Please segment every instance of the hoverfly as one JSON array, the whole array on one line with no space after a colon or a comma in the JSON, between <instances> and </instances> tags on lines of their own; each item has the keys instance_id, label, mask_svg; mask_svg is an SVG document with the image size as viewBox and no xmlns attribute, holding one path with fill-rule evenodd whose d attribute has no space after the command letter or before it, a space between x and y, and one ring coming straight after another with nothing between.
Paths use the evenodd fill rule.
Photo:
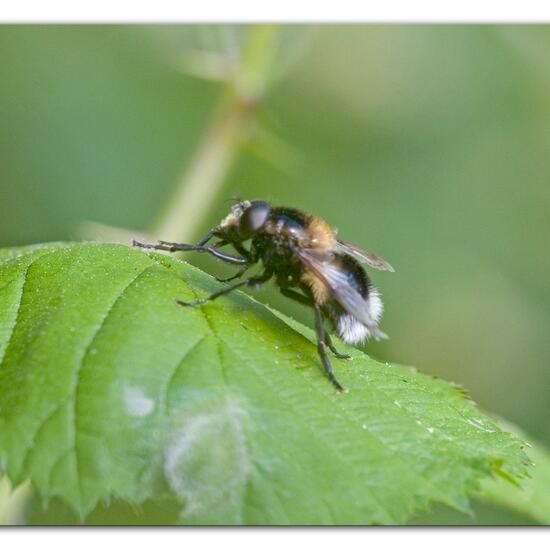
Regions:
<instances>
[{"instance_id":1,"label":"hoverfly","mask_svg":"<svg viewBox=\"0 0 550 550\"><path fill-rule=\"evenodd\" d=\"M208 253L226 263L241 267L233 276L225 279L215 278L221 282L228 282L242 277L249 268L260 261L263 266L262 272L225 287L202 299L190 302L176 301L183 306L196 306L217 298L243 286L256 288L274 277L282 295L314 309L318 353L327 376L339 391L345 390L335 377L327 351L327 346L337 358L346 359L351 357L337 351L325 326L325 319L330 322L343 342L356 345L372 336L376 340L388 338L378 327L383 310L380 294L370 281L361 263L380 270L393 271L391 265L373 253L366 251L337 238L335 230L322 219L291 208L275 207L262 200L243 200L233 205L229 214L195 245L159 241L157 245L134 242L134 246L171 252L182 251L194 251ZM231 255L219 249L230 244L240 256ZM206 246L214 238L219 239L214 244ZM243 244L250 240L249 249Z\"/></svg>"}]
</instances>

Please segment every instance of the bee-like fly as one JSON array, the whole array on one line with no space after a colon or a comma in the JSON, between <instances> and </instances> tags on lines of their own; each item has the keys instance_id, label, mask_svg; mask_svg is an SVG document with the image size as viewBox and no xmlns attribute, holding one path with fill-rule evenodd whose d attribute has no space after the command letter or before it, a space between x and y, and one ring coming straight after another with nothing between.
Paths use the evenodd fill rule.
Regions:
<instances>
[{"instance_id":1,"label":"bee-like fly","mask_svg":"<svg viewBox=\"0 0 550 550\"><path fill-rule=\"evenodd\" d=\"M360 262L380 270L394 271L388 263L374 254L338 239L335 232L324 220L290 208L274 207L263 201L239 201L231 207L231 211L220 223L195 245L159 241L157 245L134 242L134 246L167 251L194 251L208 253L223 261L241 267L234 276L219 281L226 282L242 277L252 265L261 262L264 268L260 274L245 278L197 301L177 303L183 306L196 306L228 293L242 286L257 287L274 277L283 295L314 309L318 352L327 375L337 389L344 389L335 377L327 352L327 347L339 358L350 358L336 350L323 321L329 320L341 339L348 344L357 344L369 338L383 339L388 337L378 327L383 308L380 294L371 283ZM240 256L235 256L219 250L226 245L232 245ZM213 245L206 245L214 238L219 239ZM250 240L249 249L243 244Z\"/></svg>"}]
</instances>

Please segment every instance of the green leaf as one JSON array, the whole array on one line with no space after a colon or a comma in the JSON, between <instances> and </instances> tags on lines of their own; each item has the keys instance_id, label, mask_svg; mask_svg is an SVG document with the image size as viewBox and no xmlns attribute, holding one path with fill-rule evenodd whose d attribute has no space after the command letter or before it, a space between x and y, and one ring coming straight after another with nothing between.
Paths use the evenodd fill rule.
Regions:
<instances>
[{"instance_id":1,"label":"green leaf","mask_svg":"<svg viewBox=\"0 0 550 550\"><path fill-rule=\"evenodd\" d=\"M532 466L529 470L529 475L519 486L508 483L501 478L487 479L482 482L480 495L482 499L504 506L533 518L542 524L550 525L550 452L541 444L536 442L519 428L501 420L502 427L512 432L525 441L529 449L529 455L533 462Z\"/></svg>"},{"instance_id":2,"label":"green leaf","mask_svg":"<svg viewBox=\"0 0 550 550\"><path fill-rule=\"evenodd\" d=\"M60 244L2 251L0 261L0 465L14 484L30 478L36 491L45 499L57 495L84 516L100 502L115 498L134 503L175 496L181 504L181 523L309 524L397 524L435 500L467 511L468 493L476 488L480 479L496 474L515 480L524 474L527 461L520 440L503 431L456 387L408 368L376 362L360 351L351 349L352 361L333 360L338 376L349 392L339 395L322 372L311 332L238 292L195 309L180 308L174 301L200 298L221 285L189 264L159 254L147 254L118 245Z\"/></svg>"}]
</instances>

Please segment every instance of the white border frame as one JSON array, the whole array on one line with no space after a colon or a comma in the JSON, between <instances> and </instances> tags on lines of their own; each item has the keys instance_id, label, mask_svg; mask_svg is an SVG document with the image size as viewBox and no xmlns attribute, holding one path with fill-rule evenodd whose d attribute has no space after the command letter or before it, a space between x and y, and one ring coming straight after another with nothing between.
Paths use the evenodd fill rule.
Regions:
<instances>
[{"instance_id":1,"label":"white border frame","mask_svg":"<svg viewBox=\"0 0 550 550\"><path fill-rule=\"evenodd\" d=\"M141 0L98 0L94 1L56 0L3 0L0 10L0 22L19 23L23 22L38 23L52 22L69 23L220 23L288 22L293 23L358 23L362 22L411 23L526 23L550 21L550 3L539 0L506 1L488 0L466 0L450 2L434 0L386 0L379 2L364 0L339 0L335 2L284 0L261 2L250 0L159 0L145 2Z\"/></svg>"}]
</instances>

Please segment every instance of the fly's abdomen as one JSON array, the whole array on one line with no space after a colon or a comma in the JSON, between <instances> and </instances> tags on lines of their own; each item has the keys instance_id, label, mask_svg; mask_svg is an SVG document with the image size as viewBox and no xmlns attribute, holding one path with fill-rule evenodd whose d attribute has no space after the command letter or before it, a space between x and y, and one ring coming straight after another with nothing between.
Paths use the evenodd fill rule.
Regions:
<instances>
[{"instance_id":1,"label":"fly's abdomen","mask_svg":"<svg viewBox=\"0 0 550 550\"><path fill-rule=\"evenodd\" d=\"M381 338L385 336L377 327L383 312L383 305L380 294L370 281L364 269L355 259L342 253L338 258L343 272L346 276L346 281L362 298L362 307L366 308L366 314L371 320L371 325L367 327L350 313L334 298L330 299L324 306L324 311L332 322L337 333L344 343L357 344L366 340L370 337Z\"/></svg>"}]
</instances>

